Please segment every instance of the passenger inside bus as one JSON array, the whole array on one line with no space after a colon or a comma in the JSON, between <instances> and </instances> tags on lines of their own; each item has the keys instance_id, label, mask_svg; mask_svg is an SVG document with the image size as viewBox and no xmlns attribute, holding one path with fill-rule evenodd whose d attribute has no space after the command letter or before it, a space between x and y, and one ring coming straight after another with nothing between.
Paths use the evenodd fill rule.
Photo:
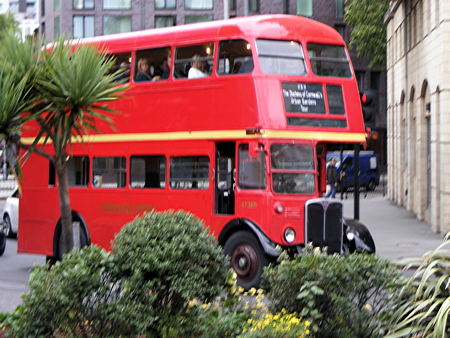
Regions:
<instances>
[{"instance_id":1,"label":"passenger inside bus","mask_svg":"<svg viewBox=\"0 0 450 338\"><path fill-rule=\"evenodd\" d=\"M137 68L137 72L135 77L135 81L137 82L150 81L152 80L152 78L149 72L149 67L148 62L146 59L142 58L138 60Z\"/></svg>"},{"instance_id":2,"label":"passenger inside bus","mask_svg":"<svg viewBox=\"0 0 450 338\"><path fill-rule=\"evenodd\" d=\"M170 51L169 51L168 55L164 57L162 62L155 70L155 75L152 80L155 81L160 80L164 80L169 78L170 74L171 53Z\"/></svg>"},{"instance_id":3,"label":"passenger inside bus","mask_svg":"<svg viewBox=\"0 0 450 338\"><path fill-rule=\"evenodd\" d=\"M189 70L188 74L188 78L191 79L206 77L209 75L205 72L205 65L204 61L201 60L199 55L195 54L192 58L191 67Z\"/></svg>"}]
</instances>

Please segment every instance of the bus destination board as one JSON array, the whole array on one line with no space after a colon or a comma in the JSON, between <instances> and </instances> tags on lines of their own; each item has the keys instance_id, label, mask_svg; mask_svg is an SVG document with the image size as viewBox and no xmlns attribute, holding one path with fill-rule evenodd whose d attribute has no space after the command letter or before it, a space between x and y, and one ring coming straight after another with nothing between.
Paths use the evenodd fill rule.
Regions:
<instances>
[{"instance_id":1,"label":"bus destination board","mask_svg":"<svg viewBox=\"0 0 450 338\"><path fill-rule=\"evenodd\" d=\"M282 89L286 112L296 113L317 114L325 114L325 110L323 90L321 84L299 83L284 82L282 85Z\"/></svg>"}]
</instances>

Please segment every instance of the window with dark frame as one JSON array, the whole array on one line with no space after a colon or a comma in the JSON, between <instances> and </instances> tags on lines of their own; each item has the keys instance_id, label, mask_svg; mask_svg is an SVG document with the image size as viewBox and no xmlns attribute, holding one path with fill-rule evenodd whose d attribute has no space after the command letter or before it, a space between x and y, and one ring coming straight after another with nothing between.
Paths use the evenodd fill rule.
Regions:
<instances>
[{"instance_id":1,"label":"window with dark frame","mask_svg":"<svg viewBox=\"0 0 450 338\"><path fill-rule=\"evenodd\" d=\"M184 23L187 24L203 22L211 21L213 20L213 16L211 15L186 15L184 19Z\"/></svg>"},{"instance_id":2,"label":"window with dark frame","mask_svg":"<svg viewBox=\"0 0 450 338\"><path fill-rule=\"evenodd\" d=\"M87 186L89 181L89 158L86 156L74 156L69 159L67 166L69 183L69 186L74 187L78 187Z\"/></svg>"},{"instance_id":3,"label":"window with dark frame","mask_svg":"<svg viewBox=\"0 0 450 338\"><path fill-rule=\"evenodd\" d=\"M122 33L126 32L130 32L132 27L131 22L131 16L115 15L105 15L103 18L103 31L105 35L110 34Z\"/></svg>"},{"instance_id":4,"label":"window with dark frame","mask_svg":"<svg viewBox=\"0 0 450 338\"><path fill-rule=\"evenodd\" d=\"M136 58L134 74L134 82L143 82L156 81L167 80L170 76L170 63L171 47L163 47L159 48L140 50L136 52ZM148 65L148 69L146 72L142 67L142 62L144 62Z\"/></svg>"},{"instance_id":5,"label":"window with dark frame","mask_svg":"<svg viewBox=\"0 0 450 338\"><path fill-rule=\"evenodd\" d=\"M58 38L60 35L60 17L58 16L54 18L54 38Z\"/></svg>"},{"instance_id":6,"label":"window with dark frame","mask_svg":"<svg viewBox=\"0 0 450 338\"><path fill-rule=\"evenodd\" d=\"M307 73L303 52L300 43L293 41L277 40L259 39L255 41L261 68L265 73L276 74L299 75L303 75Z\"/></svg>"},{"instance_id":7,"label":"window with dark frame","mask_svg":"<svg viewBox=\"0 0 450 338\"><path fill-rule=\"evenodd\" d=\"M345 0L335 0L336 10L336 19L343 19L344 17L344 12Z\"/></svg>"},{"instance_id":8,"label":"window with dark frame","mask_svg":"<svg viewBox=\"0 0 450 338\"><path fill-rule=\"evenodd\" d=\"M73 0L73 9L79 10L86 9L94 9L94 5L95 1L93 0Z\"/></svg>"},{"instance_id":9,"label":"window with dark frame","mask_svg":"<svg viewBox=\"0 0 450 338\"><path fill-rule=\"evenodd\" d=\"M266 168L265 155L264 151L258 151L256 157L251 157L249 153L249 144L240 144L239 147L239 159L238 180L238 184L241 189L266 189Z\"/></svg>"},{"instance_id":10,"label":"window with dark frame","mask_svg":"<svg viewBox=\"0 0 450 338\"><path fill-rule=\"evenodd\" d=\"M219 60L217 66L217 71L219 75L227 75L240 74L251 73L254 67L252 52L250 43L244 40L237 39L235 40L224 40L219 43Z\"/></svg>"},{"instance_id":11,"label":"window with dark frame","mask_svg":"<svg viewBox=\"0 0 450 338\"><path fill-rule=\"evenodd\" d=\"M94 36L94 17L93 15L87 16L76 15L74 16L73 17L73 38L77 38L92 37Z\"/></svg>"},{"instance_id":12,"label":"window with dark frame","mask_svg":"<svg viewBox=\"0 0 450 338\"><path fill-rule=\"evenodd\" d=\"M94 157L93 162L93 166L92 183L94 187L99 188L121 188L125 187L126 183L126 161L125 157Z\"/></svg>"},{"instance_id":13,"label":"window with dark frame","mask_svg":"<svg viewBox=\"0 0 450 338\"><path fill-rule=\"evenodd\" d=\"M259 0L248 0L249 2L249 11L252 13L259 13L260 7Z\"/></svg>"},{"instance_id":14,"label":"window with dark frame","mask_svg":"<svg viewBox=\"0 0 450 338\"><path fill-rule=\"evenodd\" d=\"M130 71L131 57L131 53L129 52L125 52L127 53L110 54L114 61L114 64L109 73L111 74L114 73L120 69L122 70L122 73L116 77L115 81L118 83L123 84L128 83L130 79Z\"/></svg>"},{"instance_id":15,"label":"window with dark frame","mask_svg":"<svg viewBox=\"0 0 450 338\"><path fill-rule=\"evenodd\" d=\"M213 0L185 0L185 9L198 10L212 10L213 8Z\"/></svg>"},{"instance_id":16,"label":"window with dark frame","mask_svg":"<svg viewBox=\"0 0 450 338\"><path fill-rule=\"evenodd\" d=\"M296 0L297 10L296 14L300 16L312 17L313 15L313 0Z\"/></svg>"},{"instance_id":17,"label":"window with dark frame","mask_svg":"<svg viewBox=\"0 0 450 338\"><path fill-rule=\"evenodd\" d=\"M155 18L155 28L159 28L166 27L176 26L176 16L162 16L156 15Z\"/></svg>"},{"instance_id":18,"label":"window with dark frame","mask_svg":"<svg viewBox=\"0 0 450 338\"><path fill-rule=\"evenodd\" d=\"M154 188L161 189L165 188L166 184L166 158L163 156L150 156L142 155L140 156L131 156L130 161L130 184L131 188L139 188L143 189L148 188Z\"/></svg>"},{"instance_id":19,"label":"window with dark frame","mask_svg":"<svg viewBox=\"0 0 450 338\"><path fill-rule=\"evenodd\" d=\"M170 187L173 189L209 189L209 156L179 156L179 157L170 157Z\"/></svg>"},{"instance_id":20,"label":"window with dark frame","mask_svg":"<svg viewBox=\"0 0 450 338\"><path fill-rule=\"evenodd\" d=\"M131 9L131 0L103 0L103 9Z\"/></svg>"},{"instance_id":21,"label":"window with dark frame","mask_svg":"<svg viewBox=\"0 0 450 338\"><path fill-rule=\"evenodd\" d=\"M208 76L211 74L214 57L214 43L205 43L203 44L177 48L175 52L174 76L178 79L184 78L188 78L189 72L193 62L197 61L201 62L202 68L202 72Z\"/></svg>"},{"instance_id":22,"label":"window with dark frame","mask_svg":"<svg viewBox=\"0 0 450 338\"><path fill-rule=\"evenodd\" d=\"M155 0L155 9L175 9L176 7L176 0Z\"/></svg>"}]
</instances>

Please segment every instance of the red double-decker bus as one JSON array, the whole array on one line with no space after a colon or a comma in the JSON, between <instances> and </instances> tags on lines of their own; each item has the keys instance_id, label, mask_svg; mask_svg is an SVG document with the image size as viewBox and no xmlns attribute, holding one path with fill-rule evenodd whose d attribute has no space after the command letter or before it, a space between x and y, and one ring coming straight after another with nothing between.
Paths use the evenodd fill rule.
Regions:
<instances>
[{"instance_id":1,"label":"red double-decker bus","mask_svg":"<svg viewBox=\"0 0 450 338\"><path fill-rule=\"evenodd\" d=\"M333 28L306 18L283 15L249 17L85 39L80 42L104 48L115 57L116 65L127 69L126 76L118 81L130 83L126 97L111 104L111 108L121 113L114 116L115 130L99 123L101 132L87 136L83 143L74 140L69 166L70 194L76 239L82 246L91 243L109 249L111 240L121 227L138 215L150 210L185 209L202 219L229 255L241 285L249 287L257 284L264 265L278 255L276 245L297 252L308 242L327 247L329 252L343 252L356 247L354 235L343 221L340 201L320 198L326 190L326 152L340 144L365 144L365 133L358 88L344 40ZM23 189L20 203L18 251L60 258L60 214L54 169L47 159L33 154L23 167ZM23 141L32 142L34 135L24 129Z\"/></svg>"}]
</instances>

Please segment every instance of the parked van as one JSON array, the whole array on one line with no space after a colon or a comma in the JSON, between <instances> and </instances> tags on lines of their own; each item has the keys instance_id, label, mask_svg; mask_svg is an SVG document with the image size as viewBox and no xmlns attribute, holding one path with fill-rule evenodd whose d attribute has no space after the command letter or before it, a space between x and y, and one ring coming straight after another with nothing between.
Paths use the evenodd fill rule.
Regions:
<instances>
[{"instance_id":1,"label":"parked van","mask_svg":"<svg viewBox=\"0 0 450 338\"><path fill-rule=\"evenodd\" d=\"M361 151L359 156L360 168L360 186L365 187L367 191L373 191L379 183L380 179L379 167L377 155L372 151ZM327 162L330 162L333 157L337 158L336 168L341 181L340 186L345 190L354 186L355 181L354 172L354 151L344 151L342 155L342 164L341 161L340 152L327 153Z\"/></svg>"}]
</instances>

